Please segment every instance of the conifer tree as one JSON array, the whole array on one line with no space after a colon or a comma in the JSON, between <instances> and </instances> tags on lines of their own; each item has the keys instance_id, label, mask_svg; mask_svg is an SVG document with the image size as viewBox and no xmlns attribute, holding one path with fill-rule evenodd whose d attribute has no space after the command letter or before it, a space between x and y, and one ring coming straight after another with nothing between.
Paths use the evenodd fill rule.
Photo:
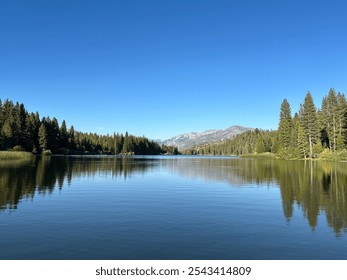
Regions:
<instances>
[{"instance_id":1,"label":"conifer tree","mask_svg":"<svg viewBox=\"0 0 347 280\"><path fill-rule=\"evenodd\" d=\"M121 142L121 138L119 134L118 133L114 135L114 149L115 155L117 155L122 151Z\"/></svg>"},{"instance_id":2,"label":"conifer tree","mask_svg":"<svg viewBox=\"0 0 347 280\"><path fill-rule=\"evenodd\" d=\"M13 142L13 133L12 122L10 118L9 118L3 123L1 134L2 134L2 138L4 149L9 149L13 147L14 146Z\"/></svg>"},{"instance_id":3,"label":"conifer tree","mask_svg":"<svg viewBox=\"0 0 347 280\"><path fill-rule=\"evenodd\" d=\"M25 105L21 103L19 106L18 111L18 145L23 146L21 147L26 147L28 141L26 131L26 116L28 115L24 106Z\"/></svg>"},{"instance_id":4,"label":"conifer tree","mask_svg":"<svg viewBox=\"0 0 347 280\"><path fill-rule=\"evenodd\" d=\"M336 148L337 150L341 150L346 148L347 141L346 134L346 123L347 105L347 101L343 93L338 93L337 95L338 111L337 116L338 114L338 123L337 125L338 129L338 133L336 143L337 147Z\"/></svg>"},{"instance_id":5,"label":"conifer tree","mask_svg":"<svg viewBox=\"0 0 347 280\"><path fill-rule=\"evenodd\" d=\"M68 132L68 148L71 149L76 149L75 136L75 130L73 125L72 124Z\"/></svg>"},{"instance_id":6,"label":"conifer tree","mask_svg":"<svg viewBox=\"0 0 347 280\"><path fill-rule=\"evenodd\" d=\"M337 126L337 117L338 109L337 98L336 93L334 89L330 89L329 93L327 97L323 98L322 105L322 114L323 118L322 119L324 127L323 127L327 134L328 140L329 149L334 152L336 151Z\"/></svg>"},{"instance_id":7,"label":"conifer tree","mask_svg":"<svg viewBox=\"0 0 347 280\"><path fill-rule=\"evenodd\" d=\"M265 146L263 137L260 136L257 141L256 148L256 152L259 153L264 153L265 151Z\"/></svg>"},{"instance_id":8,"label":"conifer tree","mask_svg":"<svg viewBox=\"0 0 347 280\"><path fill-rule=\"evenodd\" d=\"M39 134L38 132L39 139L39 143L40 147L43 151L47 149L48 138L46 128L44 124L45 123L42 123L39 129Z\"/></svg>"},{"instance_id":9,"label":"conifer tree","mask_svg":"<svg viewBox=\"0 0 347 280\"><path fill-rule=\"evenodd\" d=\"M59 147L60 137L60 131L58 121L54 116L50 124L48 133L49 145L49 147L53 150L51 151L57 152Z\"/></svg>"},{"instance_id":10,"label":"conifer tree","mask_svg":"<svg viewBox=\"0 0 347 280\"><path fill-rule=\"evenodd\" d=\"M319 136L319 132L317 118L317 113L316 108L314 104L313 99L309 91L306 95L303 106L302 107L301 116L301 120L306 136L306 138L309 150L309 157L313 159L313 146L318 140Z\"/></svg>"},{"instance_id":11,"label":"conifer tree","mask_svg":"<svg viewBox=\"0 0 347 280\"><path fill-rule=\"evenodd\" d=\"M130 149L130 141L128 132L127 131L124 138L124 142L122 152L123 154L127 154L127 153L131 152Z\"/></svg>"},{"instance_id":12,"label":"conifer tree","mask_svg":"<svg viewBox=\"0 0 347 280\"><path fill-rule=\"evenodd\" d=\"M292 128L293 128L291 112L290 106L287 100L285 99L284 99L281 105L280 115L280 119L278 131L279 142L280 148L284 149L288 149L291 146L292 142Z\"/></svg>"},{"instance_id":13,"label":"conifer tree","mask_svg":"<svg viewBox=\"0 0 347 280\"><path fill-rule=\"evenodd\" d=\"M309 154L308 143L305 131L303 126L300 121L298 124L298 129L297 140L298 148L302 157L305 158L307 158L308 154Z\"/></svg>"},{"instance_id":14,"label":"conifer tree","mask_svg":"<svg viewBox=\"0 0 347 280\"><path fill-rule=\"evenodd\" d=\"M25 138L26 142L24 146L26 150L34 152L38 151L35 145L35 139L37 139L36 129L35 116L32 112L30 115L27 115L26 120Z\"/></svg>"},{"instance_id":15,"label":"conifer tree","mask_svg":"<svg viewBox=\"0 0 347 280\"><path fill-rule=\"evenodd\" d=\"M66 147L64 148L68 147L68 134L67 129L66 122L67 121L63 120L60 128L60 139L59 139L60 141L59 146L62 147Z\"/></svg>"},{"instance_id":16,"label":"conifer tree","mask_svg":"<svg viewBox=\"0 0 347 280\"><path fill-rule=\"evenodd\" d=\"M297 148L298 146L298 131L300 123L300 118L298 113L295 113L295 114L292 121L293 126L292 131L292 144L294 148Z\"/></svg>"}]
</instances>

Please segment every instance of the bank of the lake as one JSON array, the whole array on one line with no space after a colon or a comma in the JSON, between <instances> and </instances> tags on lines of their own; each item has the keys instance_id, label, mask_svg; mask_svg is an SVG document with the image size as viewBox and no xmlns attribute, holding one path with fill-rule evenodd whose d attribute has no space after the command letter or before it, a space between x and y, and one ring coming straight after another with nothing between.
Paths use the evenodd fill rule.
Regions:
<instances>
[{"instance_id":1,"label":"bank of the lake","mask_svg":"<svg viewBox=\"0 0 347 280\"><path fill-rule=\"evenodd\" d=\"M313 159L289 158L291 157L285 158L281 158L280 156L270 152L262 153L244 154L239 156L231 155L227 155L223 157L234 157L260 159L268 159L293 160L314 160L336 162L347 162L347 151L331 152L325 149L317 158ZM19 151L0 151L0 160L15 160L28 159L35 155L29 152ZM72 151L68 153L64 154L53 154L49 151L45 151L40 155L45 156L84 156L82 155L89 156L135 156L133 153L131 153L120 155L106 154L82 152L76 152ZM205 157L220 157L222 156L210 155L199 155ZM162 155L163 156L175 156L170 154ZM142 155L137 155L138 156Z\"/></svg>"},{"instance_id":2,"label":"bank of the lake","mask_svg":"<svg viewBox=\"0 0 347 280\"><path fill-rule=\"evenodd\" d=\"M29 152L17 151L0 151L0 160L4 160L27 159L33 156L33 154Z\"/></svg>"},{"instance_id":3,"label":"bank of the lake","mask_svg":"<svg viewBox=\"0 0 347 280\"><path fill-rule=\"evenodd\" d=\"M291 157L289 156L284 158L279 155L272 153L267 152L265 153L257 153L240 155L240 158L244 158L265 159L270 159L291 160L303 160L316 161L316 160L320 161L341 162L346 162L347 160L347 150L338 151L336 152L332 152L327 149L326 149L318 155L317 158L304 158L306 159L295 157Z\"/></svg>"}]
</instances>

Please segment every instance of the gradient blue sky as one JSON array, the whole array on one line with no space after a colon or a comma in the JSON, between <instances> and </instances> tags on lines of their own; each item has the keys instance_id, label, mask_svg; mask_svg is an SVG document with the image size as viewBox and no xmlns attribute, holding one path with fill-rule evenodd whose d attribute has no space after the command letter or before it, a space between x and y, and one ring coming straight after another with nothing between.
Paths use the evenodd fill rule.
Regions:
<instances>
[{"instance_id":1,"label":"gradient blue sky","mask_svg":"<svg viewBox=\"0 0 347 280\"><path fill-rule=\"evenodd\" d=\"M318 107L331 87L343 93L347 88L347 1L333 1L223 0L116 0L112 1L70 0L0 0L0 98L23 102L29 111L39 111L42 115L56 116L60 122L65 118L68 125L74 124L77 130L102 133L123 132L127 130L132 134L164 139L181 133L239 125L269 129L277 129L280 104L285 97L291 105L293 113L297 111L309 89Z\"/></svg>"}]
</instances>

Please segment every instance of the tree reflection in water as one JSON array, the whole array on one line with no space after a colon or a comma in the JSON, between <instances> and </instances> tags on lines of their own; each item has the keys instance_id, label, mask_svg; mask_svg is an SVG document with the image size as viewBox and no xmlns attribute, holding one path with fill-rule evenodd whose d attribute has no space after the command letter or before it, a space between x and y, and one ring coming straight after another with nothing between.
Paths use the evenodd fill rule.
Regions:
<instances>
[{"instance_id":1,"label":"tree reflection in water","mask_svg":"<svg viewBox=\"0 0 347 280\"><path fill-rule=\"evenodd\" d=\"M325 213L328 225L339 235L347 229L347 163L335 163L312 161L289 161L254 159L165 157L52 157L33 157L32 159L20 161L4 161L0 163L0 209L15 209L22 199L33 199L35 195L52 193L56 188L60 189L70 184L74 178L87 177L91 179L101 175L124 178L128 179L133 173L140 173L144 174L154 169L161 168L181 176L202 178L211 182L220 181L228 182L232 187L242 187L246 184L253 184L280 188L284 216L289 222L293 216L294 204L298 205L307 219L310 226L315 229L317 225L319 215Z\"/></svg>"}]
</instances>

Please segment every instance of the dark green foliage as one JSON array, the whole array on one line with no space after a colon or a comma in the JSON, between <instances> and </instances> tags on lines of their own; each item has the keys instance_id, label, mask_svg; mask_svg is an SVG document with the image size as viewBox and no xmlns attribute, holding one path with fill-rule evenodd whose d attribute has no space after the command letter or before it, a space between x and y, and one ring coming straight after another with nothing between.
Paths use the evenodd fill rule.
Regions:
<instances>
[{"instance_id":1,"label":"dark green foliage","mask_svg":"<svg viewBox=\"0 0 347 280\"><path fill-rule=\"evenodd\" d=\"M259 151L264 152L273 153L274 143L278 142L277 141L277 131L262 130L256 129L251 131L247 131L236 136L232 139L227 140L213 143L203 144L183 151L184 154L191 155L240 155L251 154L255 153Z\"/></svg>"},{"instance_id":2,"label":"dark green foliage","mask_svg":"<svg viewBox=\"0 0 347 280\"><path fill-rule=\"evenodd\" d=\"M133 147L132 138L130 138L128 132L126 132L124 140L123 148L122 149L122 153L124 154L133 153Z\"/></svg>"},{"instance_id":3,"label":"dark green foliage","mask_svg":"<svg viewBox=\"0 0 347 280\"><path fill-rule=\"evenodd\" d=\"M301 117L301 121L304 129L306 141L306 146L308 146L309 153L309 157L312 158L315 156L313 152L313 145L317 143L319 138L319 133L316 108L314 104L313 99L309 91L306 95L302 109L300 117Z\"/></svg>"},{"instance_id":4,"label":"dark green foliage","mask_svg":"<svg viewBox=\"0 0 347 280\"><path fill-rule=\"evenodd\" d=\"M121 153L123 145L124 140L123 135L119 135L118 133L114 135L114 150L116 155Z\"/></svg>"},{"instance_id":5,"label":"dark green foliage","mask_svg":"<svg viewBox=\"0 0 347 280\"><path fill-rule=\"evenodd\" d=\"M47 148L48 138L46 128L44 123L42 123L39 129L39 135L38 133L39 139L39 143L40 147L44 152Z\"/></svg>"},{"instance_id":6,"label":"dark green foliage","mask_svg":"<svg viewBox=\"0 0 347 280\"><path fill-rule=\"evenodd\" d=\"M229 140L213 143L203 144L184 151L185 154L192 155L263 155L275 154L279 158L286 159L313 158L332 159L344 159L345 152L347 147L347 102L345 96L340 93L336 93L334 89L331 89L327 97L323 98L322 108L317 111L309 91L299 112L292 119L290 105L285 98L281 104L279 126L278 131L266 131L257 129L245 132Z\"/></svg>"},{"instance_id":7,"label":"dark green foliage","mask_svg":"<svg viewBox=\"0 0 347 280\"><path fill-rule=\"evenodd\" d=\"M71 126L68 132L68 139L67 148L72 149L70 150L75 150L76 148L75 135L75 131L74 126Z\"/></svg>"},{"instance_id":8,"label":"dark green foliage","mask_svg":"<svg viewBox=\"0 0 347 280\"><path fill-rule=\"evenodd\" d=\"M67 129L66 123L64 119L63 121L60 128L59 146L60 147L66 147L67 149L69 142L69 135Z\"/></svg>"},{"instance_id":9,"label":"dark green foliage","mask_svg":"<svg viewBox=\"0 0 347 280\"><path fill-rule=\"evenodd\" d=\"M337 97L335 92L332 88L329 92L328 96L323 99L322 104L322 108L321 112L322 116L322 121L321 125L323 126L322 129L326 134L326 143L325 143L329 148L330 150L335 151L336 151L336 144L337 130L338 112L337 108L338 106L337 101Z\"/></svg>"},{"instance_id":10,"label":"dark green foliage","mask_svg":"<svg viewBox=\"0 0 347 280\"><path fill-rule=\"evenodd\" d=\"M99 135L95 133L85 133L76 131L72 125L69 130L64 119L60 127L57 118L50 119L48 116L41 119L38 113L28 113L23 104L15 103L8 100L4 101L0 100L0 150L23 150L36 153L37 152L59 154L136 154L151 155L168 153L169 154L178 154L177 148L173 147L161 146L159 144L144 137L136 137L128 134L127 132L125 138L122 134L104 135Z\"/></svg>"},{"instance_id":11,"label":"dark green foliage","mask_svg":"<svg viewBox=\"0 0 347 280\"><path fill-rule=\"evenodd\" d=\"M300 120L297 125L298 125L297 142L297 146L301 155L301 158L307 158L309 153L309 151L306 139L306 134L303 126Z\"/></svg>"},{"instance_id":12,"label":"dark green foliage","mask_svg":"<svg viewBox=\"0 0 347 280\"><path fill-rule=\"evenodd\" d=\"M316 158L324 153L324 158L335 158L327 156L328 153L338 153L347 149L347 102L345 96L331 88L327 96L323 98L321 109L317 111L309 91L299 111L292 119L290 105L285 98L281 104L279 126L278 131L270 131L257 129L245 132L229 140L204 144L183 151L184 154L193 155L241 155L274 153L280 158L286 159L299 158ZM28 113L23 104L15 103L8 100L0 101L0 150L10 150L14 148L36 153L49 150L53 153L66 154L140 154L144 155L167 154L179 154L176 147L161 146L157 143L144 137L136 137L126 132L126 134L100 135L93 133L76 132L73 126L68 129L64 119L60 127L57 118L45 117L41 119L38 113Z\"/></svg>"},{"instance_id":13,"label":"dark green foliage","mask_svg":"<svg viewBox=\"0 0 347 280\"><path fill-rule=\"evenodd\" d=\"M322 102L322 108L319 114L319 121L321 133L321 137L322 145L329 148L333 152L346 148L346 130L345 130L347 103L344 95L340 93L337 94L333 88L329 92L328 96L325 97Z\"/></svg>"},{"instance_id":14,"label":"dark green foliage","mask_svg":"<svg viewBox=\"0 0 347 280\"><path fill-rule=\"evenodd\" d=\"M280 115L280 119L278 131L278 138L280 149L285 149L283 150L289 149L292 145L293 147L292 135L293 123L292 119L290 106L287 100L285 99L284 99L281 105Z\"/></svg>"},{"instance_id":15,"label":"dark green foliage","mask_svg":"<svg viewBox=\"0 0 347 280\"><path fill-rule=\"evenodd\" d=\"M37 142L38 136L38 128L40 123L39 116L37 120L35 115L33 113L26 115L25 134L25 141L24 146L26 150L31 151L36 151L36 150L39 145L38 140Z\"/></svg>"}]
</instances>

